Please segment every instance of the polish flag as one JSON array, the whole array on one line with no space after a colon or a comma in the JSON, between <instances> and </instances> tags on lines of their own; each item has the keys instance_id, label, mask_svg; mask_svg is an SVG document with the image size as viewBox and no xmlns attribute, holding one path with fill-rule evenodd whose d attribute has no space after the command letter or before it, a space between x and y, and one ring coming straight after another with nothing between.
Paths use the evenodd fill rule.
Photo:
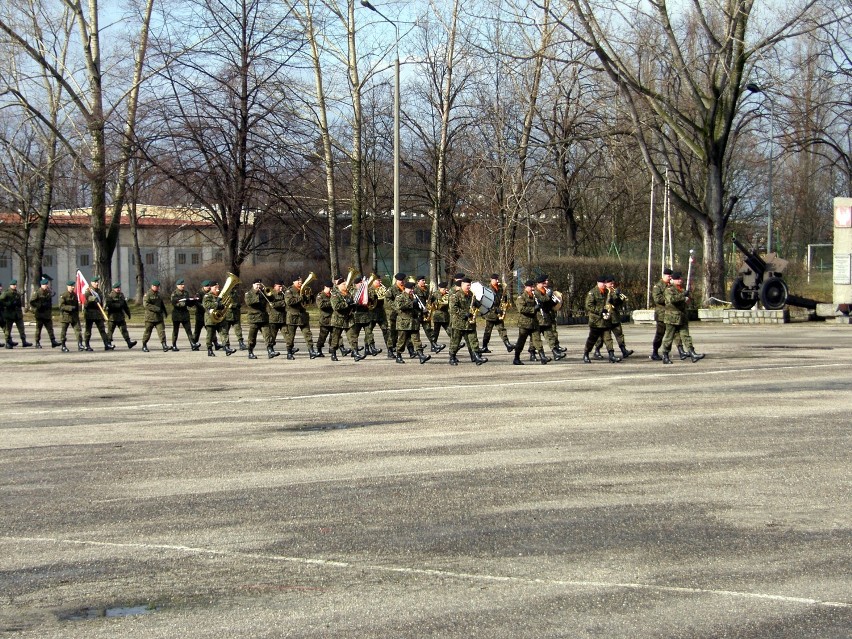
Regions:
<instances>
[{"instance_id":1,"label":"polish flag","mask_svg":"<svg viewBox=\"0 0 852 639\"><path fill-rule=\"evenodd\" d=\"M366 278L360 283L354 299L356 305L368 306L369 302L369 291Z\"/></svg>"},{"instance_id":2,"label":"polish flag","mask_svg":"<svg viewBox=\"0 0 852 639\"><path fill-rule=\"evenodd\" d=\"M86 305L86 293L89 287L89 284L82 272L78 269L76 272L75 285L75 292L81 306Z\"/></svg>"}]
</instances>

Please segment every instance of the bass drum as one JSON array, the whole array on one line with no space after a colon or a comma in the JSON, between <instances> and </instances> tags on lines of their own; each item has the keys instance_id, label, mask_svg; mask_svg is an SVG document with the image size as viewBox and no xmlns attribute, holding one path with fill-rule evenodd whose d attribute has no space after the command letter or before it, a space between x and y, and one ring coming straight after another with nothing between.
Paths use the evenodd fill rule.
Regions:
<instances>
[{"instance_id":1,"label":"bass drum","mask_svg":"<svg viewBox=\"0 0 852 639\"><path fill-rule=\"evenodd\" d=\"M490 287L486 288L482 283L478 282L471 283L471 291L474 297L480 304L481 312L486 313L492 309L496 302L496 297L494 291Z\"/></svg>"}]
</instances>

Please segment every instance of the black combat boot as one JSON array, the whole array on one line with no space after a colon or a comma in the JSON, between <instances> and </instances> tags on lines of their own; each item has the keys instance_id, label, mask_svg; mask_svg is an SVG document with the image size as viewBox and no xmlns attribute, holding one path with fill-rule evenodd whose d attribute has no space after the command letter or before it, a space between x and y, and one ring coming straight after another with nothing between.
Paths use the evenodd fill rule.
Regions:
<instances>
[{"instance_id":1,"label":"black combat boot","mask_svg":"<svg viewBox=\"0 0 852 639\"><path fill-rule=\"evenodd\" d=\"M310 359L314 359L319 356L318 351L313 348L309 348L309 357Z\"/></svg>"},{"instance_id":2,"label":"black combat boot","mask_svg":"<svg viewBox=\"0 0 852 639\"><path fill-rule=\"evenodd\" d=\"M390 359L395 359L396 357L396 353L394 348L389 347L387 353L387 357Z\"/></svg>"},{"instance_id":3,"label":"black combat boot","mask_svg":"<svg viewBox=\"0 0 852 639\"><path fill-rule=\"evenodd\" d=\"M558 351L562 353L567 353L567 348L562 347L559 345L558 345L554 348Z\"/></svg>"},{"instance_id":4,"label":"black combat boot","mask_svg":"<svg viewBox=\"0 0 852 639\"><path fill-rule=\"evenodd\" d=\"M695 363L699 361L705 357L705 354L699 354L695 352L694 347L688 352L688 355L691 359L693 363Z\"/></svg>"},{"instance_id":5,"label":"black combat boot","mask_svg":"<svg viewBox=\"0 0 852 639\"><path fill-rule=\"evenodd\" d=\"M107 351L115 350L115 346L110 342L105 342L104 345L104 350Z\"/></svg>"},{"instance_id":6,"label":"black combat boot","mask_svg":"<svg viewBox=\"0 0 852 639\"><path fill-rule=\"evenodd\" d=\"M591 360L589 356L589 351L584 351L583 356L583 362L589 364L587 363L591 363Z\"/></svg>"},{"instance_id":7,"label":"black combat boot","mask_svg":"<svg viewBox=\"0 0 852 639\"><path fill-rule=\"evenodd\" d=\"M317 347L316 350L316 357L324 358L325 356L323 352L323 347Z\"/></svg>"},{"instance_id":8,"label":"black combat boot","mask_svg":"<svg viewBox=\"0 0 852 639\"><path fill-rule=\"evenodd\" d=\"M78 342L78 351L80 351L81 352L86 350L82 342Z\"/></svg>"},{"instance_id":9,"label":"black combat boot","mask_svg":"<svg viewBox=\"0 0 852 639\"><path fill-rule=\"evenodd\" d=\"M594 349L593 354L594 359L600 360L604 358L601 354L600 349L601 348L596 346Z\"/></svg>"},{"instance_id":10,"label":"black combat boot","mask_svg":"<svg viewBox=\"0 0 852 639\"><path fill-rule=\"evenodd\" d=\"M290 348L287 349L286 358L288 360L293 360L295 359L294 355L295 353L294 349Z\"/></svg>"},{"instance_id":11,"label":"black combat boot","mask_svg":"<svg viewBox=\"0 0 852 639\"><path fill-rule=\"evenodd\" d=\"M615 356L614 351L615 350L611 350L609 351L608 352L609 356L608 358L610 363L617 363L622 361L620 357Z\"/></svg>"},{"instance_id":12,"label":"black combat boot","mask_svg":"<svg viewBox=\"0 0 852 639\"><path fill-rule=\"evenodd\" d=\"M229 356L233 354L238 351L236 349L232 349L230 348L229 344L225 343L224 348L226 356Z\"/></svg>"},{"instance_id":13,"label":"black combat boot","mask_svg":"<svg viewBox=\"0 0 852 639\"><path fill-rule=\"evenodd\" d=\"M558 350L559 349L554 348L552 351L553 357L552 359L555 361L558 361L566 357L566 355Z\"/></svg>"},{"instance_id":14,"label":"black combat boot","mask_svg":"<svg viewBox=\"0 0 852 639\"><path fill-rule=\"evenodd\" d=\"M383 349L377 349L375 345L376 344L371 344L372 354L373 356L377 356L381 353Z\"/></svg>"},{"instance_id":15,"label":"black combat boot","mask_svg":"<svg viewBox=\"0 0 852 639\"><path fill-rule=\"evenodd\" d=\"M514 358L512 363L515 365L524 365L524 362L516 355Z\"/></svg>"},{"instance_id":16,"label":"black combat boot","mask_svg":"<svg viewBox=\"0 0 852 639\"><path fill-rule=\"evenodd\" d=\"M366 358L367 354L365 350L357 349L357 348L350 351L353 359L356 362L360 361Z\"/></svg>"},{"instance_id":17,"label":"black combat boot","mask_svg":"<svg viewBox=\"0 0 852 639\"><path fill-rule=\"evenodd\" d=\"M58 341L54 339L56 338L51 338L51 347L54 348L58 347L62 344Z\"/></svg>"},{"instance_id":18,"label":"black combat boot","mask_svg":"<svg viewBox=\"0 0 852 639\"><path fill-rule=\"evenodd\" d=\"M662 359L659 354L657 349L654 349L652 353L649 357L649 359L655 361L659 361Z\"/></svg>"},{"instance_id":19,"label":"black combat boot","mask_svg":"<svg viewBox=\"0 0 852 639\"><path fill-rule=\"evenodd\" d=\"M273 346L267 346L267 354L269 359L271 359L275 357L277 357L281 354L279 352L275 351Z\"/></svg>"},{"instance_id":20,"label":"black combat boot","mask_svg":"<svg viewBox=\"0 0 852 639\"><path fill-rule=\"evenodd\" d=\"M149 352L150 352L147 346L147 342L143 342L142 347L142 352L148 353Z\"/></svg>"},{"instance_id":21,"label":"black combat boot","mask_svg":"<svg viewBox=\"0 0 852 639\"><path fill-rule=\"evenodd\" d=\"M490 349L488 349L488 341L483 340L482 346L479 352L489 354L491 353Z\"/></svg>"},{"instance_id":22,"label":"black combat boot","mask_svg":"<svg viewBox=\"0 0 852 639\"><path fill-rule=\"evenodd\" d=\"M330 350L330 357L331 361L335 361L335 362L339 361L339 360L337 356L337 349L333 348L331 349Z\"/></svg>"},{"instance_id":23,"label":"black combat boot","mask_svg":"<svg viewBox=\"0 0 852 639\"><path fill-rule=\"evenodd\" d=\"M215 357L215 353L213 347L208 347L208 356L211 357ZM143 351L145 351L147 350L145 346L143 344Z\"/></svg>"},{"instance_id":24,"label":"black combat boot","mask_svg":"<svg viewBox=\"0 0 852 639\"><path fill-rule=\"evenodd\" d=\"M669 353L664 351L663 353L662 360L663 364L672 364L672 361L669 356Z\"/></svg>"},{"instance_id":25,"label":"black combat boot","mask_svg":"<svg viewBox=\"0 0 852 639\"><path fill-rule=\"evenodd\" d=\"M678 352L681 360L683 360L690 356L689 355L685 349L683 348L682 344L678 345L677 346Z\"/></svg>"},{"instance_id":26,"label":"black combat boot","mask_svg":"<svg viewBox=\"0 0 852 639\"><path fill-rule=\"evenodd\" d=\"M22 344L21 344L24 348L33 346L33 344L27 341L26 338L22 337Z\"/></svg>"},{"instance_id":27,"label":"black combat boot","mask_svg":"<svg viewBox=\"0 0 852 639\"><path fill-rule=\"evenodd\" d=\"M192 351L196 351L200 350L201 346L200 342L193 342L195 343L191 343L191 349Z\"/></svg>"},{"instance_id":28,"label":"black combat boot","mask_svg":"<svg viewBox=\"0 0 852 639\"><path fill-rule=\"evenodd\" d=\"M258 359L257 357L254 353L253 348L248 348L248 359Z\"/></svg>"},{"instance_id":29,"label":"black combat boot","mask_svg":"<svg viewBox=\"0 0 852 639\"><path fill-rule=\"evenodd\" d=\"M539 354L541 364L546 364L552 360L546 356L544 349L542 349Z\"/></svg>"},{"instance_id":30,"label":"black combat boot","mask_svg":"<svg viewBox=\"0 0 852 639\"><path fill-rule=\"evenodd\" d=\"M11 340L7 340L5 344L5 348L8 349L12 349L14 348L13 344Z\"/></svg>"},{"instance_id":31,"label":"black combat boot","mask_svg":"<svg viewBox=\"0 0 852 639\"><path fill-rule=\"evenodd\" d=\"M35 349L42 349L42 347L40 343L40 341L36 341L35 344Z\"/></svg>"},{"instance_id":32,"label":"black combat boot","mask_svg":"<svg viewBox=\"0 0 852 639\"><path fill-rule=\"evenodd\" d=\"M396 363L401 364L405 364L405 361L400 352L397 352L396 359L395 358Z\"/></svg>"},{"instance_id":33,"label":"black combat boot","mask_svg":"<svg viewBox=\"0 0 852 639\"><path fill-rule=\"evenodd\" d=\"M407 346L408 354L410 359L411 358L412 359L416 357L416 354L412 343L410 341Z\"/></svg>"},{"instance_id":34,"label":"black combat boot","mask_svg":"<svg viewBox=\"0 0 852 639\"><path fill-rule=\"evenodd\" d=\"M247 347L245 343L244 339L239 339L239 350L244 351L242 350L247 350Z\"/></svg>"},{"instance_id":35,"label":"black combat boot","mask_svg":"<svg viewBox=\"0 0 852 639\"><path fill-rule=\"evenodd\" d=\"M632 350L628 350L624 344L620 345L620 351L621 349L623 359L627 358L635 352Z\"/></svg>"},{"instance_id":36,"label":"black combat boot","mask_svg":"<svg viewBox=\"0 0 852 639\"><path fill-rule=\"evenodd\" d=\"M431 359L431 355L428 355L424 354L423 348L417 352L419 358L420 364L424 364L425 363Z\"/></svg>"},{"instance_id":37,"label":"black combat boot","mask_svg":"<svg viewBox=\"0 0 852 639\"><path fill-rule=\"evenodd\" d=\"M174 352L179 352L180 349L177 347L176 343L173 342L172 346L171 346L170 350Z\"/></svg>"},{"instance_id":38,"label":"black combat boot","mask_svg":"<svg viewBox=\"0 0 852 639\"><path fill-rule=\"evenodd\" d=\"M161 344L163 352L168 352L171 350L166 341L163 341Z\"/></svg>"},{"instance_id":39,"label":"black combat boot","mask_svg":"<svg viewBox=\"0 0 852 639\"><path fill-rule=\"evenodd\" d=\"M504 345L506 346L507 352L512 352L515 348L515 344L510 343L508 339L504 339Z\"/></svg>"},{"instance_id":40,"label":"black combat boot","mask_svg":"<svg viewBox=\"0 0 852 639\"><path fill-rule=\"evenodd\" d=\"M67 347L65 341L61 342L61 351L66 353L70 351L69 350Z\"/></svg>"},{"instance_id":41,"label":"black combat boot","mask_svg":"<svg viewBox=\"0 0 852 639\"><path fill-rule=\"evenodd\" d=\"M91 348L89 341L86 341L85 344L85 350L89 352L93 352L94 349Z\"/></svg>"},{"instance_id":42,"label":"black combat boot","mask_svg":"<svg viewBox=\"0 0 852 639\"><path fill-rule=\"evenodd\" d=\"M449 362L448 362L450 365L457 366L459 363L455 353L450 353L449 356Z\"/></svg>"},{"instance_id":43,"label":"black combat boot","mask_svg":"<svg viewBox=\"0 0 852 639\"><path fill-rule=\"evenodd\" d=\"M128 349L132 349L137 343L137 341L131 340L126 340L127 345Z\"/></svg>"},{"instance_id":44,"label":"black combat boot","mask_svg":"<svg viewBox=\"0 0 852 639\"><path fill-rule=\"evenodd\" d=\"M446 346L445 344L439 343L435 342L431 342L431 351L435 353L440 353Z\"/></svg>"},{"instance_id":45,"label":"black combat boot","mask_svg":"<svg viewBox=\"0 0 852 639\"><path fill-rule=\"evenodd\" d=\"M348 356L350 355L352 351L344 346L341 345L339 348L340 352L343 356Z\"/></svg>"},{"instance_id":46,"label":"black combat boot","mask_svg":"<svg viewBox=\"0 0 852 639\"><path fill-rule=\"evenodd\" d=\"M488 358L482 357L481 352L477 351L473 351L472 356L474 363L478 366L488 362Z\"/></svg>"},{"instance_id":47,"label":"black combat boot","mask_svg":"<svg viewBox=\"0 0 852 639\"><path fill-rule=\"evenodd\" d=\"M535 350L530 350L529 353L529 361L530 361L534 362L539 360L538 359L537 354Z\"/></svg>"}]
</instances>

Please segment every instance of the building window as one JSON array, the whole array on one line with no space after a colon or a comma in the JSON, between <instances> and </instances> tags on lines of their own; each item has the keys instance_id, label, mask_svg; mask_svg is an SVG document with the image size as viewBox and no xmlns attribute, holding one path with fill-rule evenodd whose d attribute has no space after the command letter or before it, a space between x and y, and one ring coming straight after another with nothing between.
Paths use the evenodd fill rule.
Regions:
<instances>
[{"instance_id":1,"label":"building window","mask_svg":"<svg viewBox=\"0 0 852 639\"><path fill-rule=\"evenodd\" d=\"M54 256L52 255L44 255L43 258L42 266L45 267L53 267L54 265Z\"/></svg>"},{"instance_id":2,"label":"building window","mask_svg":"<svg viewBox=\"0 0 852 639\"><path fill-rule=\"evenodd\" d=\"M431 241L431 230L427 229L421 229L415 231L415 240L416 244L421 245L429 245Z\"/></svg>"},{"instance_id":3,"label":"building window","mask_svg":"<svg viewBox=\"0 0 852 639\"><path fill-rule=\"evenodd\" d=\"M185 253L178 253L177 256L177 261L178 265L186 265L187 262L186 257L187 257Z\"/></svg>"},{"instance_id":4,"label":"building window","mask_svg":"<svg viewBox=\"0 0 852 639\"><path fill-rule=\"evenodd\" d=\"M200 263L200 254L196 253L192 253L194 254L191 254L191 264L194 265L199 265Z\"/></svg>"},{"instance_id":5,"label":"building window","mask_svg":"<svg viewBox=\"0 0 852 639\"><path fill-rule=\"evenodd\" d=\"M3 255L1 256L0 257L0 268L5 269L9 267L9 260L7 256Z\"/></svg>"},{"instance_id":6,"label":"building window","mask_svg":"<svg viewBox=\"0 0 852 639\"><path fill-rule=\"evenodd\" d=\"M155 263L155 253L151 252L145 254L145 264L148 265L154 265Z\"/></svg>"},{"instance_id":7,"label":"building window","mask_svg":"<svg viewBox=\"0 0 852 639\"><path fill-rule=\"evenodd\" d=\"M213 261L216 262L223 262L224 260L224 252L221 250L215 250L213 254Z\"/></svg>"},{"instance_id":8,"label":"building window","mask_svg":"<svg viewBox=\"0 0 852 639\"><path fill-rule=\"evenodd\" d=\"M90 265L90 255L85 253L79 255L79 265L83 267L91 266Z\"/></svg>"}]
</instances>

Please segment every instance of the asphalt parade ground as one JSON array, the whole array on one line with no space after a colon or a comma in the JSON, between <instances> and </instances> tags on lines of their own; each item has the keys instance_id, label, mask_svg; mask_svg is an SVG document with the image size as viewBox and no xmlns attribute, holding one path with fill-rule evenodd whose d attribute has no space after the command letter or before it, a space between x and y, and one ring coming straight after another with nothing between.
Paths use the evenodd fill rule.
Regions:
<instances>
[{"instance_id":1,"label":"asphalt parade ground","mask_svg":"<svg viewBox=\"0 0 852 639\"><path fill-rule=\"evenodd\" d=\"M397 364L382 355L362 361L309 360L304 345L294 361L197 352L128 351L119 341L115 352L61 353L57 348L0 350L4 402L0 418L0 636L51 638L180 637L461 637L847 638L852 636L852 326L815 322L774 326L691 325L697 349L706 359L665 365L647 360L652 328L626 325L627 343L637 354L620 364L580 362L585 327L560 327L567 360L515 367L498 340L487 365L448 366L446 350L428 363Z\"/></svg>"}]
</instances>

